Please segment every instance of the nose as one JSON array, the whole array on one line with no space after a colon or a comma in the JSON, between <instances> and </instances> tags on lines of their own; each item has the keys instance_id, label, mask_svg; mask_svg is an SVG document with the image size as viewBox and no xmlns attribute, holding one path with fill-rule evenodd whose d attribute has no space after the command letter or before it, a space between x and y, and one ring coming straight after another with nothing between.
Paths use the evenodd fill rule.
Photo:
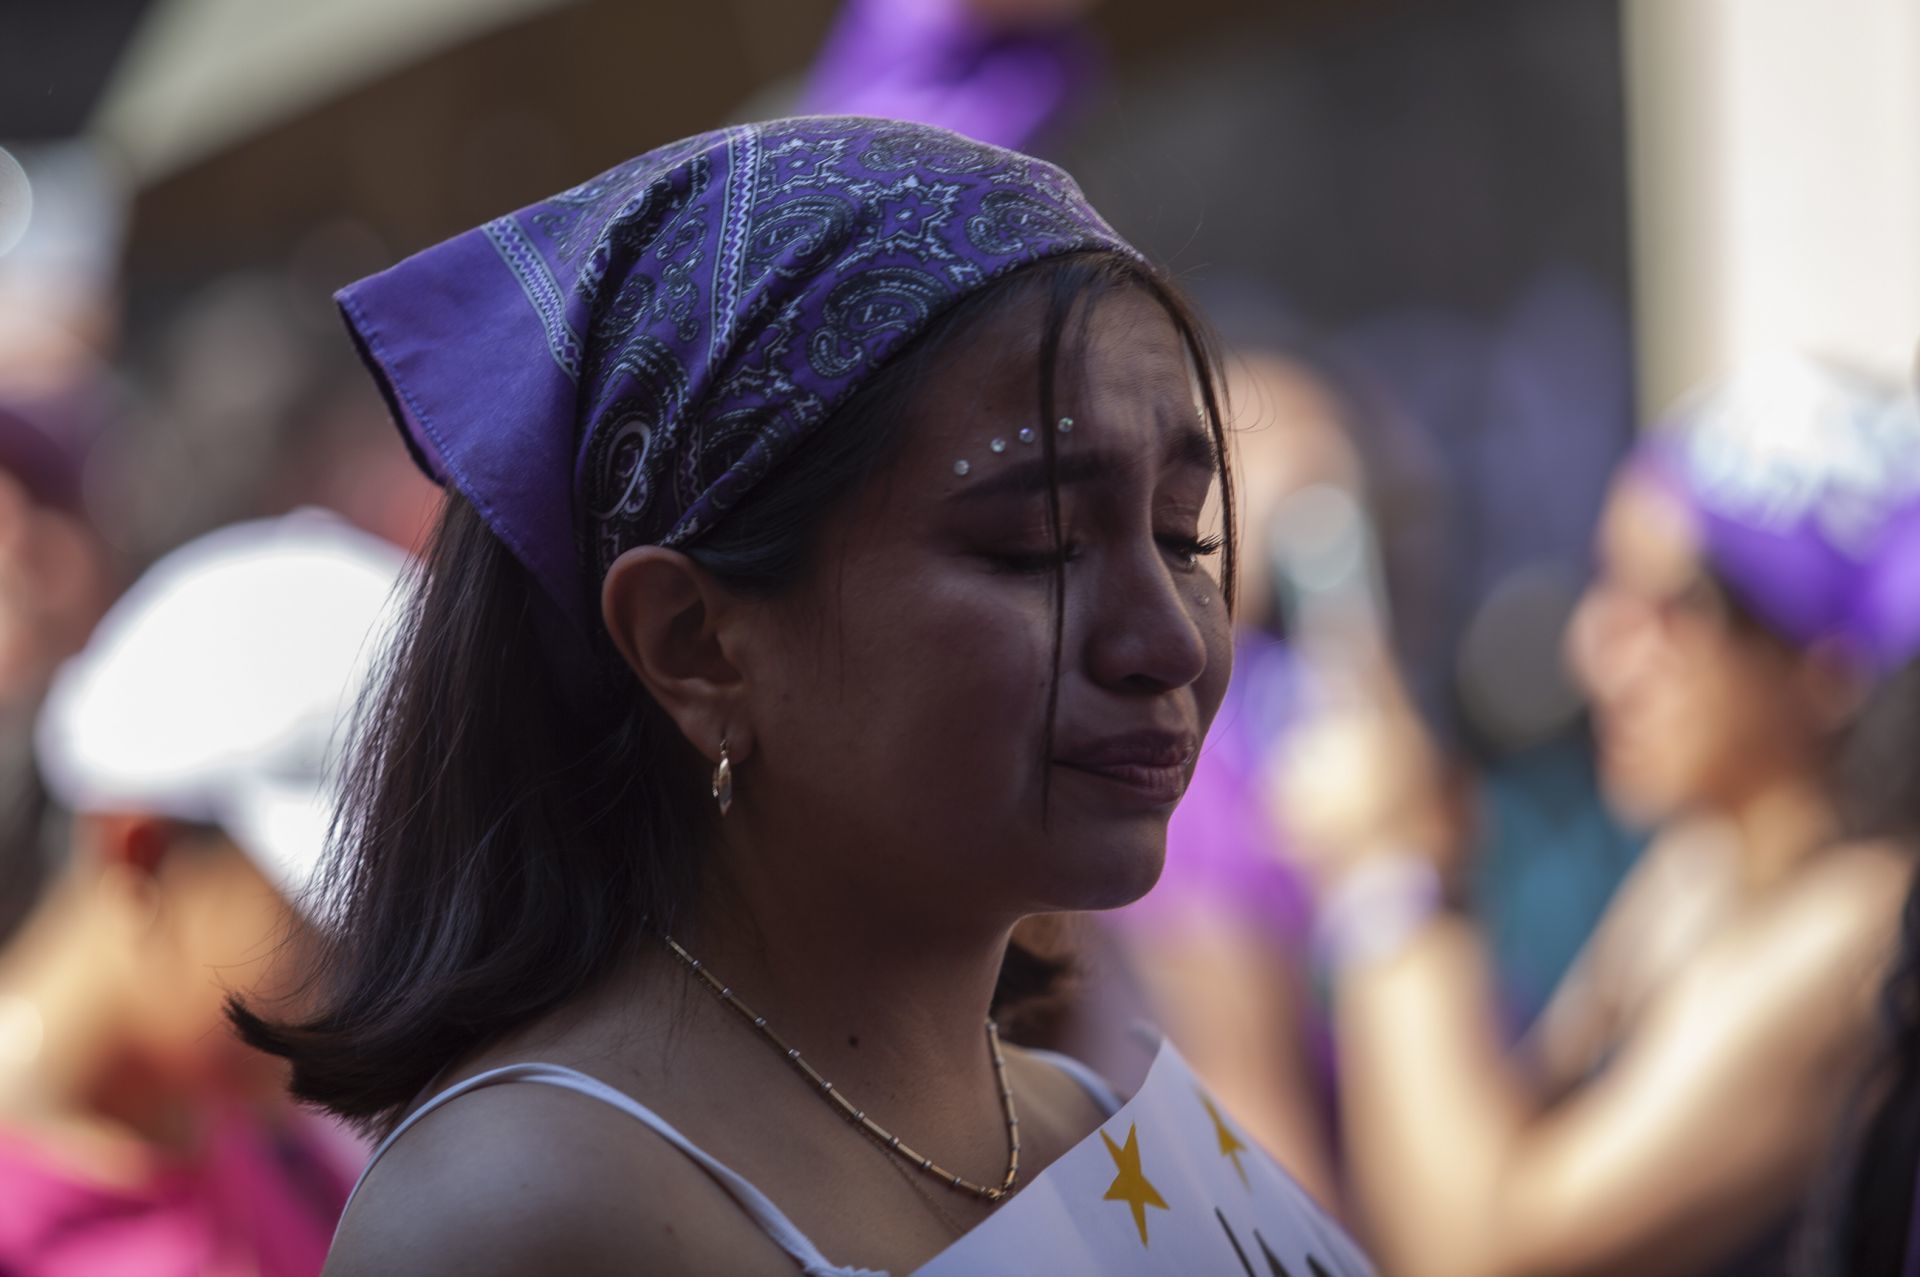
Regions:
<instances>
[{"instance_id":1,"label":"nose","mask_svg":"<svg viewBox=\"0 0 1920 1277\"><path fill-rule=\"evenodd\" d=\"M1157 693L1189 686L1204 675L1210 658L1207 637L1200 620L1205 608L1219 608L1219 586L1205 571L1181 572L1173 570L1163 550L1150 542L1149 552L1130 554L1099 575L1096 598L1090 611L1087 643L1090 675L1102 686L1129 693Z\"/></svg>"},{"instance_id":2,"label":"nose","mask_svg":"<svg viewBox=\"0 0 1920 1277\"><path fill-rule=\"evenodd\" d=\"M1641 643L1633 606L1602 583L1590 585L1576 606L1567 628L1564 650L1565 661L1574 679L1591 701L1604 701L1618 692L1631 677Z\"/></svg>"}]
</instances>

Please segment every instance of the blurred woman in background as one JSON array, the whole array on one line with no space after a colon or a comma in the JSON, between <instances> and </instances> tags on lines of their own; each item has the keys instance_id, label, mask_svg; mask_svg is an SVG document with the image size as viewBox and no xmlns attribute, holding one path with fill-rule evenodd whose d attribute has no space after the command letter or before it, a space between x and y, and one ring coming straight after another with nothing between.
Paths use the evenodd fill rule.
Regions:
<instances>
[{"instance_id":1,"label":"blurred woman in background","mask_svg":"<svg viewBox=\"0 0 1920 1277\"><path fill-rule=\"evenodd\" d=\"M1569 632L1570 660L1590 697L1609 798L1660 831L1517 1060L1502 1053L1481 936L1448 902L1449 861L1459 842L1429 745L1389 680L1361 671L1353 695L1306 734L1282 782L1297 836L1316 849L1324 894L1319 942L1335 984L1342 1108L1358 1207L1388 1271L1409 1274L1781 1272L1794 1216L1844 1117L1847 1093L1876 1049L1875 992L1891 953L1920 823L1911 773L1920 690L1920 587L1912 568L1920 490L1920 426L1910 400L1806 361L1783 360L1746 373L1692 407L1673 431L1649 441L1621 471L1599 532L1599 569Z\"/></svg>"},{"instance_id":2,"label":"blurred woman in background","mask_svg":"<svg viewBox=\"0 0 1920 1277\"><path fill-rule=\"evenodd\" d=\"M229 993L273 988L275 949L296 924L292 906L322 848L331 795L324 781L331 740L350 709L400 566L399 552L316 511L214 532L160 561L111 609L82 652L61 668L37 723L38 757L55 799L74 814L65 866L0 953L0 1271L12 1277L103 1275L313 1277L345 1197L355 1143L285 1103L278 1063L247 1050L226 1030L220 1010Z\"/></svg>"}]
</instances>

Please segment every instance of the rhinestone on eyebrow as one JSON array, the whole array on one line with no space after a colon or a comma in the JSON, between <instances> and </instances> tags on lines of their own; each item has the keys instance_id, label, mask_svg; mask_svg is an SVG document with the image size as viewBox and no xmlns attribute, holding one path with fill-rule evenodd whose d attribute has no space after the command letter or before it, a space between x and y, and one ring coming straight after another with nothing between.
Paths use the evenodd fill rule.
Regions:
<instances>
[{"instance_id":1,"label":"rhinestone on eyebrow","mask_svg":"<svg viewBox=\"0 0 1920 1277\"><path fill-rule=\"evenodd\" d=\"M1069 416L1064 416L1059 419L1057 426L1058 433L1063 434L1070 434L1074 426L1074 419Z\"/></svg>"},{"instance_id":2,"label":"rhinestone on eyebrow","mask_svg":"<svg viewBox=\"0 0 1920 1277\"><path fill-rule=\"evenodd\" d=\"M991 451L996 454L1001 454L1005 452L1007 448L1007 442L1004 438L996 437L990 441L989 447Z\"/></svg>"},{"instance_id":3,"label":"rhinestone on eyebrow","mask_svg":"<svg viewBox=\"0 0 1920 1277\"><path fill-rule=\"evenodd\" d=\"M1022 427L1018 433L1018 439L1023 444L1031 444L1035 442L1037 436L1035 431L1030 427Z\"/></svg>"},{"instance_id":4,"label":"rhinestone on eyebrow","mask_svg":"<svg viewBox=\"0 0 1920 1277\"><path fill-rule=\"evenodd\" d=\"M955 475L963 477L969 474L971 468L969 462L963 458L954 462L953 467L953 471Z\"/></svg>"}]
</instances>

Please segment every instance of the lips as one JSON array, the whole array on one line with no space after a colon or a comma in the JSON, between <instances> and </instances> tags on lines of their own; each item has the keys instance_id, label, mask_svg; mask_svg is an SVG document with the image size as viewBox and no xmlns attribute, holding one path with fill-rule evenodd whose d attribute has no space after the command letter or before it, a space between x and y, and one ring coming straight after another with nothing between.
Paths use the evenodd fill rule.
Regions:
<instances>
[{"instance_id":1,"label":"lips","mask_svg":"<svg viewBox=\"0 0 1920 1277\"><path fill-rule=\"evenodd\" d=\"M1185 792L1198 743L1193 735L1178 732L1146 731L1109 736L1063 750L1055 761L1059 766L1106 781L1117 789L1156 806L1175 804Z\"/></svg>"}]
</instances>

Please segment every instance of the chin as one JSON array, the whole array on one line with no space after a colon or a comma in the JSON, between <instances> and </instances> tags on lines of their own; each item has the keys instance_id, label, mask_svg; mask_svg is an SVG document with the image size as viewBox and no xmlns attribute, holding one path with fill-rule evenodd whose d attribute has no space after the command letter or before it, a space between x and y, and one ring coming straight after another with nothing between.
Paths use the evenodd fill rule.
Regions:
<instances>
[{"instance_id":1,"label":"chin","mask_svg":"<svg viewBox=\"0 0 1920 1277\"><path fill-rule=\"evenodd\" d=\"M1682 797L1672 791L1672 787L1658 782L1655 778L1625 772L1617 769L1603 769L1601 778L1603 795L1610 810L1617 819L1630 826L1645 829L1656 827L1674 817L1685 805Z\"/></svg>"},{"instance_id":2,"label":"chin","mask_svg":"<svg viewBox=\"0 0 1920 1277\"><path fill-rule=\"evenodd\" d=\"M1045 893L1051 910L1085 912L1116 909L1132 903L1147 894L1158 881L1165 864L1166 834L1163 826L1156 837L1136 839L1124 838L1093 842L1083 848L1061 849L1056 862L1058 872Z\"/></svg>"}]
</instances>

